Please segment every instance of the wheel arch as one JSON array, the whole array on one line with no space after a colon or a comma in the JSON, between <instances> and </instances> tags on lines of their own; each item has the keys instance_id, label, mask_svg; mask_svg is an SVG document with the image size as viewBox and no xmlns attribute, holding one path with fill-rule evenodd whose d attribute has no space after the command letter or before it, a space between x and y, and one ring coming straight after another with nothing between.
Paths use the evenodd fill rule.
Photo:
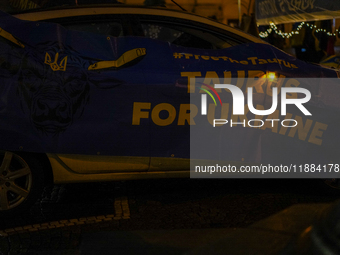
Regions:
<instances>
[{"instance_id":1,"label":"wheel arch","mask_svg":"<svg viewBox=\"0 0 340 255\"><path fill-rule=\"evenodd\" d=\"M12 151L15 153L24 158L33 158L41 162L42 168L43 166L44 175L44 179L45 185L53 185L54 183L54 178L52 168L49 160L46 154L44 153L29 152L17 151Z\"/></svg>"}]
</instances>

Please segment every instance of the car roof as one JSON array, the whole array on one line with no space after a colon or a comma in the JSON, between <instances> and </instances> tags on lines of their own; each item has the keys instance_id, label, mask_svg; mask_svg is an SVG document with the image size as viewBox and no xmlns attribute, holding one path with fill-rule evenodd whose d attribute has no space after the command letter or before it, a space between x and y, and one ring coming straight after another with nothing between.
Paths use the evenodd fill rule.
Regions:
<instances>
[{"instance_id":1,"label":"car roof","mask_svg":"<svg viewBox=\"0 0 340 255\"><path fill-rule=\"evenodd\" d=\"M24 20L35 21L41 21L59 18L64 18L78 16L96 15L117 14L130 14L153 15L177 18L180 18L192 21L198 22L217 27L243 37L253 42L260 43L267 43L261 39L246 33L240 30L207 18L188 12L158 7L133 6L129 5L124 5L120 4L118 5L94 5L51 8L52 9L39 9L31 11L27 11L23 13L13 14L14 17Z\"/></svg>"}]
</instances>

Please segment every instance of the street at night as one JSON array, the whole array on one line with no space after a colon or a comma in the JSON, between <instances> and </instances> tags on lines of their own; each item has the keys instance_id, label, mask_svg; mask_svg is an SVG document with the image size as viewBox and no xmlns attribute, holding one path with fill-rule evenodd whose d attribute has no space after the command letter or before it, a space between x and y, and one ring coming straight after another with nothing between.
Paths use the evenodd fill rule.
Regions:
<instances>
[{"instance_id":1,"label":"street at night","mask_svg":"<svg viewBox=\"0 0 340 255\"><path fill-rule=\"evenodd\" d=\"M321 211L330 203L337 201L339 197L339 191L329 187L321 180L277 180L225 179L204 180L192 179L158 179L152 180L65 185L55 186L49 190L50 195L45 197L31 209L29 214L11 219L1 219L1 246L12 252L32 252L32 254L48 250L62 253L67 251L73 254L85 245L84 241L88 235L95 235L102 232L115 233L123 233L137 231L150 231L160 237L163 230L167 230L167 245L169 245L169 254L176 254L180 251L187 252L193 249L192 244L181 245L175 249L171 246L178 242L175 236L171 236L171 231L189 231L198 230L197 237L198 243L193 245L203 245L221 238L232 230L245 229L262 220L295 206L310 205L317 205ZM104 238L100 243L102 249L109 248L111 242L105 242ZM209 231L221 231L218 237L209 235ZM295 231L302 231L305 226L296 226ZM301 221L308 219L313 212L302 217ZM279 247L284 247L288 242L282 242ZM287 228L286 233L289 240L291 236ZM274 254L272 250L268 249L268 254ZM277 233L283 233L278 228ZM289 224L294 225L294 221Z\"/></svg>"}]
</instances>

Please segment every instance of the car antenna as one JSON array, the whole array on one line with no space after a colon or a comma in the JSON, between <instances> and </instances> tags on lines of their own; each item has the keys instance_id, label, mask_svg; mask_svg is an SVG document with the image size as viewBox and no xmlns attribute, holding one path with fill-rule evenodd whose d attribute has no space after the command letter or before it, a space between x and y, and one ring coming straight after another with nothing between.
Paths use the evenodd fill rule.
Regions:
<instances>
[{"instance_id":1,"label":"car antenna","mask_svg":"<svg viewBox=\"0 0 340 255\"><path fill-rule=\"evenodd\" d=\"M187 12L187 10L182 7L177 3L173 0L170 0L181 9L182 9L182 10Z\"/></svg>"}]
</instances>

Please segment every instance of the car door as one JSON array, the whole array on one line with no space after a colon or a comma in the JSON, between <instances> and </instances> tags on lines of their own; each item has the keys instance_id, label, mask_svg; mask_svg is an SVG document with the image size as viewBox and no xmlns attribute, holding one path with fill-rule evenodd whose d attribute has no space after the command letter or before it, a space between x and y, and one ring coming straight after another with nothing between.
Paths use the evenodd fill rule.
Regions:
<instances>
[{"instance_id":1,"label":"car door","mask_svg":"<svg viewBox=\"0 0 340 255\"><path fill-rule=\"evenodd\" d=\"M117 15L86 15L55 19L42 22L28 22L16 21L23 31L13 35L25 44L24 49L19 52L25 60L21 64L18 89L17 93L21 96L21 107L25 117L21 119L31 128L26 133L34 134L35 139L39 141L40 147L36 152L55 153L67 169L79 173L105 173L109 172L146 171L149 167L150 156L149 149L149 125L138 127L131 125L133 102L147 101L147 91L145 86L144 75L143 59L147 54L143 45L137 41L132 36L134 28L127 22L129 15ZM29 141L20 141L20 145L27 150L31 150ZM25 33L32 33L27 43ZM20 122L12 125L20 126Z\"/></svg>"},{"instance_id":2,"label":"car door","mask_svg":"<svg viewBox=\"0 0 340 255\"><path fill-rule=\"evenodd\" d=\"M137 15L145 37L149 40L151 46L147 50L149 55L142 61L148 61L148 68L145 72L149 99L147 103L139 103L133 112L140 122L134 124L140 125L147 120L150 126L150 152L151 158L150 171L171 170L180 170L189 169L190 147L190 126L195 125L194 117L198 114L198 106L190 103L190 95L195 89L195 80L199 82L218 83L217 80L224 77L225 66L217 64L219 51L230 48L249 41L237 35L224 31L223 35L221 30L205 24L183 19L159 16Z\"/></svg>"}]
</instances>

